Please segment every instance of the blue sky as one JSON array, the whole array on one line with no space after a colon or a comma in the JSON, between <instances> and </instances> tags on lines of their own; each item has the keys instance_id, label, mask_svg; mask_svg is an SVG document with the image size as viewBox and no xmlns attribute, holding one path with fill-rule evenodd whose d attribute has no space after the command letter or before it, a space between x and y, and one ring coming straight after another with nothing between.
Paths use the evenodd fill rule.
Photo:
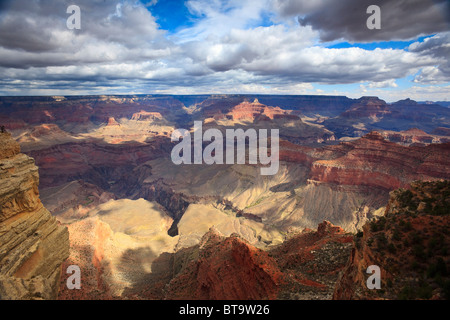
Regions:
<instances>
[{"instance_id":1,"label":"blue sky","mask_svg":"<svg viewBox=\"0 0 450 320\"><path fill-rule=\"evenodd\" d=\"M441 0L277 0L76 0L71 1L43 0L37 1L16 0L5 2L0 18L0 95L117 94L138 93L196 94L203 93L316 94L343 95L351 97L374 95L391 102L410 97L416 100L447 100L450 89L450 54L449 1ZM68 4L79 5L81 13L81 30L69 30L65 22L69 16L66 12ZM381 28L377 30L367 28L366 21L371 15L365 11L373 3L380 7Z\"/></svg>"},{"instance_id":2,"label":"blue sky","mask_svg":"<svg viewBox=\"0 0 450 320\"><path fill-rule=\"evenodd\" d=\"M157 23L160 25L161 29L166 30L170 33L174 34L180 29L193 26L197 17L191 14L188 9L184 4L184 0L168 0L166 1L159 1L154 4L147 5L148 9L156 19ZM149 2L143 1L142 2L144 5Z\"/></svg>"}]
</instances>

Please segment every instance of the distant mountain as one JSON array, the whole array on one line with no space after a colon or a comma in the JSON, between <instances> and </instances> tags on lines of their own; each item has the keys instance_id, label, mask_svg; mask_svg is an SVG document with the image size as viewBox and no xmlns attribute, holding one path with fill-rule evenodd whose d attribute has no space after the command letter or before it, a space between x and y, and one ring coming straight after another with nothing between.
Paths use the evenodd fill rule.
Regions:
<instances>
[{"instance_id":1,"label":"distant mountain","mask_svg":"<svg viewBox=\"0 0 450 320\"><path fill-rule=\"evenodd\" d=\"M440 105L446 107L450 107L450 101L434 101L436 102L430 101L420 101L417 103L424 104L435 104Z\"/></svg>"},{"instance_id":2,"label":"distant mountain","mask_svg":"<svg viewBox=\"0 0 450 320\"><path fill-rule=\"evenodd\" d=\"M361 136L373 130L383 130L402 131L414 128L430 133L438 127L450 128L450 109L436 104L420 104L413 100L409 99L401 100L391 104L387 104L386 102L375 97L363 97L356 100L346 111L335 117L333 117L321 122L326 128L334 133L337 138L348 137L356 137Z\"/></svg>"}]
</instances>

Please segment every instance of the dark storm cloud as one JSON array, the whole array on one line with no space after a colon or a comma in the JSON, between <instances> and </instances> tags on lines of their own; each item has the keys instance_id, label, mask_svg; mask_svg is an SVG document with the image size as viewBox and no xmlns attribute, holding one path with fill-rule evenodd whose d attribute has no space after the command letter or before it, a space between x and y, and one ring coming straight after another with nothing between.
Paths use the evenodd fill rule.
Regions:
<instances>
[{"instance_id":1,"label":"dark storm cloud","mask_svg":"<svg viewBox=\"0 0 450 320\"><path fill-rule=\"evenodd\" d=\"M310 25L314 29L320 31L320 36L323 41L329 41L343 39L350 41L363 42L414 39L421 35L427 35L450 30L450 1L446 0L320 0L274 0L274 6L282 16L298 16L299 23L303 26ZM370 30L365 26L369 15L365 12L370 5L378 5L381 9L381 30Z\"/></svg>"}]
</instances>

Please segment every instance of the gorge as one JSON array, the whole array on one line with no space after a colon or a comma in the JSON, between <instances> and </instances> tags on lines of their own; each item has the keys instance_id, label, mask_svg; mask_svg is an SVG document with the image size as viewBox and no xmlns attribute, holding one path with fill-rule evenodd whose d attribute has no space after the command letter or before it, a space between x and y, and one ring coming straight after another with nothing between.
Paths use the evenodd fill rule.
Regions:
<instances>
[{"instance_id":1,"label":"gorge","mask_svg":"<svg viewBox=\"0 0 450 320\"><path fill-rule=\"evenodd\" d=\"M410 187L415 180L438 181L450 179L450 143L448 132L450 113L447 107L404 100L389 104L375 97L350 98L320 96L208 95L194 96L129 95L121 96L0 97L0 123L10 132L1 135L2 184L0 222L4 231L0 235L11 239L10 224L14 222L24 226L36 220L48 227L32 242L35 226L20 241L29 242L28 249L13 254L26 266L12 265L8 256L15 245L1 241L1 276L13 277L3 283L40 279L49 293L23 293L20 298L54 298L59 287L59 299L321 299L362 297L345 286L335 291L337 281L349 282L354 273L347 262L362 255L354 252L354 234L367 230L370 221L384 216L392 190ZM204 131L215 129L225 136L226 130L268 130L279 130L279 169L274 175L261 175L262 164L249 161L255 154L247 153L244 163L174 164L170 158L175 144L171 137L176 128L185 128L190 135L198 118ZM81 290L67 290L61 271L71 265L81 266L83 286ZM38 260L54 261L45 271ZM23 292L32 285L22 282Z\"/></svg>"}]
</instances>

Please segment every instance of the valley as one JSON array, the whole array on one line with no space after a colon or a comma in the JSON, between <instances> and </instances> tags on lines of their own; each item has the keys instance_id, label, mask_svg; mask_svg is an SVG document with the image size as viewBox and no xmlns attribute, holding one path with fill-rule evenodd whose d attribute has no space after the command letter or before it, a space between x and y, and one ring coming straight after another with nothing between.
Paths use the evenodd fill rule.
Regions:
<instances>
[{"instance_id":1,"label":"valley","mask_svg":"<svg viewBox=\"0 0 450 320\"><path fill-rule=\"evenodd\" d=\"M407 188L416 180L437 181L450 179L450 109L436 104L421 104L408 99L389 104L375 97L350 98L327 96L204 95L193 96L128 95L118 96L0 97L0 120L25 156L33 158L40 174L35 186L43 205L69 233L70 254L61 269L74 264L82 267L82 290L68 290L65 286L65 274L61 275L59 299L326 299L357 296L346 286L333 293L338 276L345 271L346 278L355 275L347 261L352 255L353 235L366 228L369 222L384 215L392 190ZM173 164L171 154L176 142L171 141L172 131L182 128L193 131L195 121L201 121L204 130L217 129L224 135L230 129L279 130L279 169L274 175L260 175L264 164L249 161L248 152L245 163ZM14 152L5 147L1 154Z\"/></svg>"}]
</instances>

